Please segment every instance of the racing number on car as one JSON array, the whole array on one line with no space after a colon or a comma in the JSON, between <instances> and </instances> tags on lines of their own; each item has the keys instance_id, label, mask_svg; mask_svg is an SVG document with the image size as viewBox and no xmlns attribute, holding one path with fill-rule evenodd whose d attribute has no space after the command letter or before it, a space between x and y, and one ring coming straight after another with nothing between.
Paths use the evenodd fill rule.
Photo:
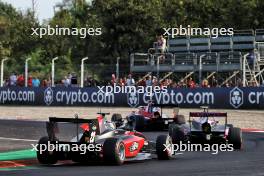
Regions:
<instances>
[{"instance_id":1,"label":"racing number on car","mask_svg":"<svg viewBox=\"0 0 264 176\"><path fill-rule=\"evenodd\" d=\"M90 143L93 143L95 138L96 132L94 130L91 134L90 141Z\"/></svg>"}]
</instances>

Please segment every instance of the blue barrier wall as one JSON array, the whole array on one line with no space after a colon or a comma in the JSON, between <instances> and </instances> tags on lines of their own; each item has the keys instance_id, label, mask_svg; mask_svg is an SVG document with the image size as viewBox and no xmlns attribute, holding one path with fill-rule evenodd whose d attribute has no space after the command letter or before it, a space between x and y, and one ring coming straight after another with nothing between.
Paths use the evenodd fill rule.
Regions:
<instances>
[{"instance_id":1,"label":"blue barrier wall","mask_svg":"<svg viewBox=\"0 0 264 176\"><path fill-rule=\"evenodd\" d=\"M151 96L146 93L137 92L133 93L106 93L97 88L66 88L62 87L48 88L29 88L9 87L0 88L0 105L20 105L53 106L111 106L134 107L141 105L145 105L151 99L155 102L161 104L179 104L180 107L191 108L198 108L202 105L207 105L212 108L242 109L264 109L264 87L256 88L206 88L186 89L188 88L169 89L161 93L156 93Z\"/></svg>"}]
</instances>

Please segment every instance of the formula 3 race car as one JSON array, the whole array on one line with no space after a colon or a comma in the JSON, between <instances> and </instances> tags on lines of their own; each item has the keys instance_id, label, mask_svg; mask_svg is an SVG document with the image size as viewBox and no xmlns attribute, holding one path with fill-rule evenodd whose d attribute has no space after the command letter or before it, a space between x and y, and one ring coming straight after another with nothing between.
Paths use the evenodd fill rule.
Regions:
<instances>
[{"instance_id":1,"label":"formula 3 race car","mask_svg":"<svg viewBox=\"0 0 264 176\"><path fill-rule=\"evenodd\" d=\"M72 160L75 162L87 163L92 162L104 162L113 165L122 165L125 161L136 160L143 160L152 158L152 154L157 154L158 159L166 160L172 158L172 152L166 149L165 144L172 144L171 136L163 135L158 136L156 142L148 141L145 136L141 133L124 128L115 129L115 124L106 120L105 115L108 113L100 113L96 119L81 119L77 116L74 118L62 118L50 117L46 125L48 136L43 137L39 140L37 148L37 159L42 164L54 164L59 160ZM53 150L49 150L46 146L53 146ZM64 132L67 135L60 135ZM70 137L70 141L65 139Z\"/></svg>"},{"instance_id":2,"label":"formula 3 race car","mask_svg":"<svg viewBox=\"0 0 264 176\"><path fill-rule=\"evenodd\" d=\"M170 123L174 123L180 121L184 121L184 117L182 115L178 115L179 111L178 105L170 104L155 104L151 102L146 106L142 106L138 107L138 111L132 113L128 115L127 119L134 122L134 129L138 131L158 131L168 129ZM169 108L173 110L173 111L169 117L169 115L164 113L163 108Z\"/></svg>"},{"instance_id":3,"label":"formula 3 race car","mask_svg":"<svg viewBox=\"0 0 264 176\"><path fill-rule=\"evenodd\" d=\"M224 143L233 144L233 149L241 149L242 145L242 133L240 128L233 127L233 125L227 123L227 113L217 112L209 112L208 107L202 107L204 112L190 112L189 119L189 124L183 123L185 124L178 124L174 123L169 126L169 134L172 138L173 143L181 143L179 142L185 143L189 141L192 143L202 143L215 144L215 143L219 144ZM222 121L222 123L219 122Z\"/></svg>"}]
</instances>

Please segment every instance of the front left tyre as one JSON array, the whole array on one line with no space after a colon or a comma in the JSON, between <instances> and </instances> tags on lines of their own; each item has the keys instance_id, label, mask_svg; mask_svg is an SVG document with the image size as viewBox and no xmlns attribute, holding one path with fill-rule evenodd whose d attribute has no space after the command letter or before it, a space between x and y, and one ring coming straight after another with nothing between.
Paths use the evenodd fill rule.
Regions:
<instances>
[{"instance_id":1,"label":"front left tyre","mask_svg":"<svg viewBox=\"0 0 264 176\"><path fill-rule=\"evenodd\" d=\"M185 135L183 131L180 127L179 125L175 124L170 124L169 127L169 136L171 136L173 144L179 144L180 142L184 142Z\"/></svg>"},{"instance_id":2,"label":"front left tyre","mask_svg":"<svg viewBox=\"0 0 264 176\"><path fill-rule=\"evenodd\" d=\"M240 128L233 127L229 128L229 130L228 143L233 144L234 149L236 149L240 150L242 147L242 132Z\"/></svg>"},{"instance_id":3,"label":"front left tyre","mask_svg":"<svg viewBox=\"0 0 264 176\"><path fill-rule=\"evenodd\" d=\"M37 154L37 158L39 162L39 163L43 164L52 165L50 164L55 164L57 161L57 159L55 155L54 151L48 151L48 143L49 139L46 135L45 137L40 138L40 141L39 139L37 150L38 148ZM44 151L40 151L41 147L41 146L45 146L46 148L46 150Z\"/></svg>"},{"instance_id":4,"label":"front left tyre","mask_svg":"<svg viewBox=\"0 0 264 176\"><path fill-rule=\"evenodd\" d=\"M125 159L125 147L124 143L120 140L116 138L110 138L106 139L103 145L103 156L104 160L107 164L114 165L122 165L124 163Z\"/></svg>"}]
</instances>

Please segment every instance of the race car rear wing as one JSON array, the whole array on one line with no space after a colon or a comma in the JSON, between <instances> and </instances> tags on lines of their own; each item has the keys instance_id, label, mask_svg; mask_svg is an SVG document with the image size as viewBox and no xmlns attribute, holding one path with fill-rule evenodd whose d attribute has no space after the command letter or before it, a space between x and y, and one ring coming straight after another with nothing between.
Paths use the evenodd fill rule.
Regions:
<instances>
[{"instance_id":1,"label":"race car rear wing","mask_svg":"<svg viewBox=\"0 0 264 176\"><path fill-rule=\"evenodd\" d=\"M100 127L101 125L99 124L101 119L97 118L98 119L88 119L70 118L64 118L54 117L50 117L49 120L49 122L46 122L46 128L48 135L49 139L52 141L56 140L55 134L59 132L58 125L58 123L71 123L76 124L76 135L78 136L80 127L85 128L84 130L92 130L96 132L96 134L100 134ZM82 124L81 126L79 125Z\"/></svg>"},{"instance_id":2,"label":"race car rear wing","mask_svg":"<svg viewBox=\"0 0 264 176\"><path fill-rule=\"evenodd\" d=\"M225 122L225 130L227 126L227 113L215 112L211 112L205 111L203 112L190 112L189 117L190 129L192 128L191 121L192 121L191 119L192 117L207 118L206 122L207 121L209 117L216 118L224 118Z\"/></svg>"}]
</instances>

